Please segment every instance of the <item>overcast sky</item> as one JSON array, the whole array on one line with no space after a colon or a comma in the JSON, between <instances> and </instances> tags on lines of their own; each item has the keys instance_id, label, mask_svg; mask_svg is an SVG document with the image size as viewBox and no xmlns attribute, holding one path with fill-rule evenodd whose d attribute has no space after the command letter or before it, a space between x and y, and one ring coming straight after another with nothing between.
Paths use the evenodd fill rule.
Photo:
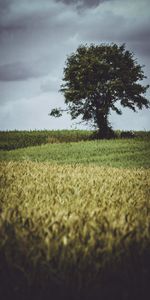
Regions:
<instances>
[{"instance_id":1,"label":"overcast sky","mask_svg":"<svg viewBox=\"0 0 150 300\"><path fill-rule=\"evenodd\" d=\"M65 115L59 119L49 117L48 114L53 107L59 106L63 107L64 103L63 95L58 92L63 74L63 70L67 56L77 49L80 44L101 43L126 43L126 48L134 52L135 56L140 64L145 65L145 75L148 77L143 84L149 84L150 78L150 0L83 0L79 1L73 0L0 0L0 130L27 129L68 129L76 127L75 121L71 121L69 115ZM123 109L123 116L119 116L114 113L109 117L114 129L133 130L150 130L150 110L143 109L136 114L128 109ZM150 100L150 88L146 95ZM80 125L76 128L87 128Z\"/></svg>"}]
</instances>

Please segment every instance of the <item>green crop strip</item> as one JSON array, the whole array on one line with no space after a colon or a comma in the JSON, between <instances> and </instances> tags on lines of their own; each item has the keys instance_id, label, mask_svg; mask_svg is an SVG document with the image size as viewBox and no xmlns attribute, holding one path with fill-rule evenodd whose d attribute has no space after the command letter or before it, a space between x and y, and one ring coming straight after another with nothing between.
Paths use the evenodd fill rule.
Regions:
<instances>
[{"instance_id":1,"label":"green crop strip","mask_svg":"<svg viewBox=\"0 0 150 300\"><path fill-rule=\"evenodd\" d=\"M13 160L20 161L24 160L40 162L49 161L50 163L71 164L75 164L79 163L86 164L92 164L116 167L133 168L137 168L141 167L148 168L150 167L150 139L141 140L137 139L128 140L115 139L117 140L110 140L90 141L74 143L49 144L40 146L32 147L10 151L0 151L0 160L6 160L8 161Z\"/></svg>"},{"instance_id":2,"label":"green crop strip","mask_svg":"<svg viewBox=\"0 0 150 300\"><path fill-rule=\"evenodd\" d=\"M83 140L87 140L91 137L92 131L80 130L50 130L52 131L44 130L40 131L36 130L34 131L0 131L0 150L13 150L13 149L29 147L49 143L49 144L67 142L75 142Z\"/></svg>"},{"instance_id":3,"label":"green crop strip","mask_svg":"<svg viewBox=\"0 0 150 300\"><path fill-rule=\"evenodd\" d=\"M88 130L45 130L37 131L39 130L31 131L19 131L15 130L17 131L0 131L0 150L14 150L14 149L30 147L35 146L47 144L62 143L66 143L84 141L90 140L94 138L93 134L95 132ZM150 139L150 132L138 131L134 133L136 139L142 139L146 140ZM115 135L118 139L121 135L121 131L117 130L119 131L115 131Z\"/></svg>"}]
</instances>

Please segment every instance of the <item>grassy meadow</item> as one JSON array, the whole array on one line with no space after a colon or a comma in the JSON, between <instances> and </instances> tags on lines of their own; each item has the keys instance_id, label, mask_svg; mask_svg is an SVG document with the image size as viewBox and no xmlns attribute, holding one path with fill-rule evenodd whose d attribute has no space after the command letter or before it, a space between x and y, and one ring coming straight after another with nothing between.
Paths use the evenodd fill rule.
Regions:
<instances>
[{"instance_id":1,"label":"grassy meadow","mask_svg":"<svg viewBox=\"0 0 150 300\"><path fill-rule=\"evenodd\" d=\"M90 132L86 136L78 131L78 140L71 138L59 141L49 137L49 141L41 145L23 148L14 146L14 150L10 150L12 146L0 151L0 299L41 299L105 300L110 299L121 300L140 299L148 300L150 296L149 280L150 276L150 142L149 133L140 133L135 139L121 139L92 141L87 138ZM3 138L3 146L6 139L6 134ZM11 137L10 145L14 137ZM9 147L9 138L7 143Z\"/></svg>"}]
</instances>

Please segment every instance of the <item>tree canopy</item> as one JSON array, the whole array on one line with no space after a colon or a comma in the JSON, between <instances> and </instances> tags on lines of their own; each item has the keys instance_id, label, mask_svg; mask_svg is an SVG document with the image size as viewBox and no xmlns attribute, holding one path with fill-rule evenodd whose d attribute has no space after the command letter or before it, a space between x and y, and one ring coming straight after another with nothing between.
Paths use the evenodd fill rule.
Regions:
<instances>
[{"instance_id":1,"label":"tree canopy","mask_svg":"<svg viewBox=\"0 0 150 300\"><path fill-rule=\"evenodd\" d=\"M64 95L67 109L70 114L72 119L76 119L78 116L82 116L82 121L91 122L98 128L100 137L107 137L110 135L111 129L108 118L111 110L113 110L118 114L122 113L118 105L120 103L123 107L127 107L135 111L144 107L146 108L150 107L150 102L146 99L145 94L149 86L144 86L139 83L145 78L143 70L143 66L139 65L134 57L133 53L125 49L125 44L119 46L115 44L107 45L108 44L95 45L93 44L89 46L85 45L79 46L75 52L68 56L64 70L63 83L60 90ZM51 110L50 116L54 116L59 117L64 110L55 108Z\"/></svg>"}]
</instances>

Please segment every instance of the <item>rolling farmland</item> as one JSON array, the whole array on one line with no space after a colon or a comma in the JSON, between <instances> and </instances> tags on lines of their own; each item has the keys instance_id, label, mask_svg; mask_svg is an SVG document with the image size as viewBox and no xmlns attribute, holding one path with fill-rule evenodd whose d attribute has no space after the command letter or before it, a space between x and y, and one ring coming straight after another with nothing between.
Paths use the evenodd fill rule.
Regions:
<instances>
[{"instance_id":1,"label":"rolling farmland","mask_svg":"<svg viewBox=\"0 0 150 300\"><path fill-rule=\"evenodd\" d=\"M9 151L0 150L0 276L1 286L0 291L1 299L10 299L13 294L15 299L117 299L149 299L150 292L149 288L150 268L150 171L150 139L141 137L136 139L91 141L48 144Z\"/></svg>"}]
</instances>

